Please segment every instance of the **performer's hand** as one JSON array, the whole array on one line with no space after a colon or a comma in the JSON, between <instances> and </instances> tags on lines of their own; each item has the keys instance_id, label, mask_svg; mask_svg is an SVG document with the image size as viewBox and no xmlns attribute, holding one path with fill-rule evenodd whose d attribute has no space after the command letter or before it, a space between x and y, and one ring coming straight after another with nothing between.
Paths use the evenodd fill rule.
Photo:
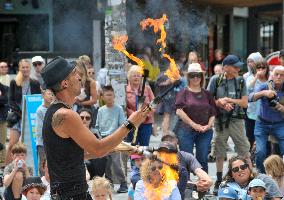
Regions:
<instances>
[{"instance_id":1,"label":"performer's hand","mask_svg":"<svg viewBox=\"0 0 284 200\"><path fill-rule=\"evenodd\" d=\"M147 116L147 113L149 112L144 112L140 109L139 111L134 112L129 116L128 120L134 124L136 128L142 123L144 122Z\"/></svg>"}]
</instances>

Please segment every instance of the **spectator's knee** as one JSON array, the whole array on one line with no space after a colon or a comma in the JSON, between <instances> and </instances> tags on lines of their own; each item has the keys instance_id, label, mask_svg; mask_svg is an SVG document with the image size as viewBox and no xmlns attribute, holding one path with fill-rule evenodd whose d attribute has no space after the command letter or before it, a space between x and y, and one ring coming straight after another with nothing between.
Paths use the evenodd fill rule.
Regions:
<instances>
[{"instance_id":1,"label":"spectator's knee","mask_svg":"<svg viewBox=\"0 0 284 200\"><path fill-rule=\"evenodd\" d=\"M20 182L19 181L23 182L24 177L22 172L21 171L17 171L14 176L13 182L14 181Z\"/></svg>"}]
</instances>

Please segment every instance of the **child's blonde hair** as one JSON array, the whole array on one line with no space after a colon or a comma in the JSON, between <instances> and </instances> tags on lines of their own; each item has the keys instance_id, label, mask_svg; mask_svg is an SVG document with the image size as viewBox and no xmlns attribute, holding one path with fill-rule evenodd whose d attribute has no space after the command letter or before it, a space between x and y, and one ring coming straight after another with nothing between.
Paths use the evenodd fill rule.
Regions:
<instances>
[{"instance_id":1,"label":"child's blonde hair","mask_svg":"<svg viewBox=\"0 0 284 200\"><path fill-rule=\"evenodd\" d=\"M93 178L92 185L92 192L94 193L95 190L100 189L105 189L107 190L109 195L109 199L112 200L112 187L110 181L106 178L97 176Z\"/></svg>"},{"instance_id":2,"label":"child's blonde hair","mask_svg":"<svg viewBox=\"0 0 284 200\"><path fill-rule=\"evenodd\" d=\"M271 155L265 159L264 163L263 163L265 168L266 174L271 175L273 179L277 181L279 187L282 187L283 183L282 184L282 179L284 175L284 163L281 157L277 155Z\"/></svg>"}]
</instances>

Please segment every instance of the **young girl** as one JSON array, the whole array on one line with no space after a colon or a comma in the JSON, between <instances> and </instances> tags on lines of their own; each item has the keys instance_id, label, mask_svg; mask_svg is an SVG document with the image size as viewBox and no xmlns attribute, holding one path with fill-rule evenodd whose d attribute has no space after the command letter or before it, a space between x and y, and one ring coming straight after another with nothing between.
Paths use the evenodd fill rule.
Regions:
<instances>
[{"instance_id":1,"label":"young girl","mask_svg":"<svg viewBox=\"0 0 284 200\"><path fill-rule=\"evenodd\" d=\"M22 193L26 198L28 200L40 200L41 196L43 195L46 190L46 187L42 182L40 178L41 177L28 177L25 181L23 186L22 189Z\"/></svg>"},{"instance_id":2,"label":"young girl","mask_svg":"<svg viewBox=\"0 0 284 200\"><path fill-rule=\"evenodd\" d=\"M112 190L111 184L109 180L103 177L98 177L98 176L93 179L92 188L92 192L94 200L112 200L112 194L111 190Z\"/></svg>"}]
</instances>

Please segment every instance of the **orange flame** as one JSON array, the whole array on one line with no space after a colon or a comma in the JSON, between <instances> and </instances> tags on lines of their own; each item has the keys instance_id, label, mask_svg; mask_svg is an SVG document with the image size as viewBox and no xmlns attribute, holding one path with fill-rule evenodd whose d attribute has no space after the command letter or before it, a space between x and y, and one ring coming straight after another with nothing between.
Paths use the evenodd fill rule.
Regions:
<instances>
[{"instance_id":1,"label":"orange flame","mask_svg":"<svg viewBox=\"0 0 284 200\"><path fill-rule=\"evenodd\" d=\"M140 66L140 73L143 74L144 64L142 60L130 53L126 50L125 46L128 39L128 36L126 35L122 35L120 36L114 36L112 42L114 49L123 53L130 59L137 63L138 66Z\"/></svg>"},{"instance_id":2,"label":"orange flame","mask_svg":"<svg viewBox=\"0 0 284 200\"><path fill-rule=\"evenodd\" d=\"M147 199L156 200L161 200L166 198L170 196L172 191L176 186L179 176L178 177L178 172L174 170L169 166L165 164L163 164L163 168L159 171L162 176L162 180L160 184L157 188L154 188L152 184L146 182L145 185L145 196ZM171 153L159 152L158 154L158 158L169 164L178 165L178 158L176 153Z\"/></svg>"},{"instance_id":3,"label":"orange flame","mask_svg":"<svg viewBox=\"0 0 284 200\"><path fill-rule=\"evenodd\" d=\"M148 18L146 19L141 21L140 23L142 30L145 30L148 26L153 27L155 33L158 33L156 32L160 31L161 35L159 39L158 39L156 43L159 44L159 43L161 44L161 48L158 50L161 51L166 48L166 33L164 25L164 23L168 20L166 14L163 14L162 18L156 19Z\"/></svg>"},{"instance_id":4,"label":"orange flame","mask_svg":"<svg viewBox=\"0 0 284 200\"><path fill-rule=\"evenodd\" d=\"M178 67L177 66L174 59L173 59L167 54L163 54L163 57L167 58L170 62L170 67L166 70L165 75L169 77L170 79L174 81L175 80L179 80L181 78Z\"/></svg>"}]
</instances>

